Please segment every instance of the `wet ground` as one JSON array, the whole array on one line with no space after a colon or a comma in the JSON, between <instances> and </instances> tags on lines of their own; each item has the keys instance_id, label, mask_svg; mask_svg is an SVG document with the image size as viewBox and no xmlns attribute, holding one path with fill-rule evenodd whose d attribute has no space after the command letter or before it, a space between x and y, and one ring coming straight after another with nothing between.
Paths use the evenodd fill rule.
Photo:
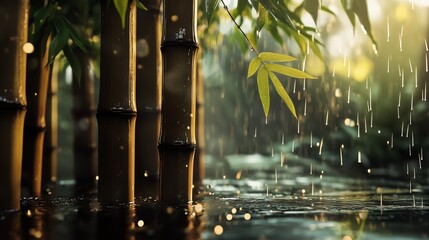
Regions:
<instances>
[{"instance_id":1,"label":"wet ground","mask_svg":"<svg viewBox=\"0 0 429 240\"><path fill-rule=\"evenodd\" d=\"M206 180L204 192L198 196L194 204L189 207L176 207L162 206L150 199L139 199L134 206L121 206L113 208L103 208L98 205L95 197L70 197L73 186L68 184L59 185L54 196L41 199L23 198L21 212L0 213L0 239L143 239L303 239L429 239L429 197L427 189L416 185L410 189L405 182L391 180L383 184L379 181L365 180L364 184L345 179L324 177L323 181L309 177L298 177L291 180L264 180L244 179L236 180L226 179Z\"/></svg>"}]
</instances>

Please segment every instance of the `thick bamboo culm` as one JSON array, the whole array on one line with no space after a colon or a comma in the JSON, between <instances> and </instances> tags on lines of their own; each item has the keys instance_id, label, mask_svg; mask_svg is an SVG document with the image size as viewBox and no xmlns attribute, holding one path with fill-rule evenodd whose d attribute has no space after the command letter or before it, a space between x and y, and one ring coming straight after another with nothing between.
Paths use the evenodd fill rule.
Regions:
<instances>
[{"instance_id":1,"label":"thick bamboo culm","mask_svg":"<svg viewBox=\"0 0 429 240\"><path fill-rule=\"evenodd\" d=\"M204 158L205 154L204 123L204 83L201 66L201 61L199 60L197 63L197 74L196 87L197 91L196 98L196 132L197 144L195 153L194 168L194 175L193 180L195 188L199 188L202 186L205 175L205 165ZM201 59L201 50L199 53L199 59Z\"/></svg>"},{"instance_id":2,"label":"thick bamboo culm","mask_svg":"<svg viewBox=\"0 0 429 240\"><path fill-rule=\"evenodd\" d=\"M74 74L72 84L73 106L72 112L73 120L73 143L74 165L74 178L76 182L76 191L82 193L88 193L95 189L96 185L97 167L97 150L96 146L97 140L97 128L95 95L95 91L93 73L90 68L90 58L88 54L76 49L75 53L81 65L81 75L80 82Z\"/></svg>"},{"instance_id":3,"label":"thick bamboo culm","mask_svg":"<svg viewBox=\"0 0 429 240\"><path fill-rule=\"evenodd\" d=\"M50 187L56 182L57 178L58 136L58 98L57 94L58 90L58 71L59 65L57 61L54 65L52 75L49 81L47 98L46 105L46 131L44 141L43 152L42 175L42 187Z\"/></svg>"},{"instance_id":4,"label":"thick bamboo culm","mask_svg":"<svg viewBox=\"0 0 429 240\"><path fill-rule=\"evenodd\" d=\"M27 101L25 84L26 80L26 55L22 48L27 41L27 35L29 4L29 0L20 0L18 1L1 1L0 8L4 9L8 14L0 16L0 20L3 26L0 36L0 42L2 42L2 47L9 51L0 51L0 65L2 76L0 83L0 131L1 135L0 140L0 211L5 210L16 210L20 209L21 178L22 160L24 117L25 119Z\"/></svg>"},{"instance_id":5,"label":"thick bamboo culm","mask_svg":"<svg viewBox=\"0 0 429 240\"><path fill-rule=\"evenodd\" d=\"M134 148L135 142L135 128L136 110L135 87L136 53L135 49L136 39L136 1L129 1L126 12L125 28L122 27L119 15L112 3L107 0L102 0L101 5L101 14L100 91L97 113L98 127L98 172L99 176L98 189L98 200L103 205L111 205L134 202L134 178L135 170L134 166L135 154Z\"/></svg>"},{"instance_id":6,"label":"thick bamboo culm","mask_svg":"<svg viewBox=\"0 0 429 240\"><path fill-rule=\"evenodd\" d=\"M138 10L137 19L137 42L136 97L138 113L136 123L136 151L135 166L136 170L135 175L135 198L144 198L148 197L157 198L159 186L159 155L157 146L159 135L161 120L161 85L162 81L161 74L161 54L160 49L161 33L160 0L148 0L143 2L149 11Z\"/></svg>"},{"instance_id":7,"label":"thick bamboo culm","mask_svg":"<svg viewBox=\"0 0 429 240\"><path fill-rule=\"evenodd\" d=\"M45 117L46 111L46 105L48 86L50 75L50 68L48 65L48 53L46 50L43 54L41 51L43 43L37 43L35 51L27 56L27 77L26 88L28 104L24 127L24 147L23 154L22 177L22 185L30 196L41 197L42 171L43 147L46 126L46 121ZM49 46L49 40L45 45Z\"/></svg>"},{"instance_id":8,"label":"thick bamboo culm","mask_svg":"<svg viewBox=\"0 0 429 240\"><path fill-rule=\"evenodd\" d=\"M195 59L198 48L196 32L196 14L197 0L180 0L171 5L171 2L164 1L163 14L164 19L163 24L163 37L161 46L163 65L162 106L162 116L161 131L159 143L160 161L160 202L164 204L188 204L192 202L192 195L193 163L196 144L195 133L196 99L196 63Z\"/></svg>"}]
</instances>

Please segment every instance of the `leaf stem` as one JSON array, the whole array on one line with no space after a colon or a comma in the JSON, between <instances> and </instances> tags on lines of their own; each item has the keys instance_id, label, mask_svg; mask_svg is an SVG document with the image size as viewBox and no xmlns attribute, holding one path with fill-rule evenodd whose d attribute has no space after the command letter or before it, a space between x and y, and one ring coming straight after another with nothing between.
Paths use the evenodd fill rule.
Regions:
<instances>
[{"instance_id":1,"label":"leaf stem","mask_svg":"<svg viewBox=\"0 0 429 240\"><path fill-rule=\"evenodd\" d=\"M258 56L259 54L258 50L254 47L252 43L248 37L244 32L239 25L235 20L228 8L223 0L221 0L223 7L226 11L231 19L240 31L241 33L244 37L248 43L251 48L251 51L254 51Z\"/></svg>"}]
</instances>

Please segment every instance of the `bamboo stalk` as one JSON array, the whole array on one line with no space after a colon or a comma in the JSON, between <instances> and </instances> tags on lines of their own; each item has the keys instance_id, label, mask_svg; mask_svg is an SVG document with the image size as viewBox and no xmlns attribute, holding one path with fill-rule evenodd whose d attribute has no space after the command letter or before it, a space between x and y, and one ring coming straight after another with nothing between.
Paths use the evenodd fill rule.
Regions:
<instances>
[{"instance_id":1,"label":"bamboo stalk","mask_svg":"<svg viewBox=\"0 0 429 240\"><path fill-rule=\"evenodd\" d=\"M137 54L136 97L138 113L136 123L136 154L135 165L136 169L135 176L135 189L136 197L150 197L157 198L159 186L159 157L157 145L159 135L161 120L161 85L162 81L160 69L161 63L160 40L161 42L161 23L159 14L160 0L148 0L143 2L149 11L138 11L137 18L138 25L137 34Z\"/></svg>"},{"instance_id":2,"label":"bamboo stalk","mask_svg":"<svg viewBox=\"0 0 429 240\"><path fill-rule=\"evenodd\" d=\"M27 91L27 97L28 103L27 112L25 120L23 160L22 171L22 186L27 190L30 195L37 197L41 197L42 171L43 147L46 125L46 121L45 117L48 86L51 71L48 65L48 52L41 53L41 44L37 44L35 51L32 54L28 55L27 76L28 80L26 85ZM48 46L50 42L48 39L45 46Z\"/></svg>"},{"instance_id":3,"label":"bamboo stalk","mask_svg":"<svg viewBox=\"0 0 429 240\"><path fill-rule=\"evenodd\" d=\"M0 36L0 41L4 50L0 51L0 65L2 69L2 79L0 82L0 132L2 136L0 140L0 210L20 209L21 176L22 162L23 136L24 121L27 104L25 82L26 56L22 46L27 42L27 35L29 4L29 0L20 0L18 1L1 1L0 7L8 13L7 15L0 15L0 21L4 24Z\"/></svg>"},{"instance_id":4,"label":"bamboo stalk","mask_svg":"<svg viewBox=\"0 0 429 240\"><path fill-rule=\"evenodd\" d=\"M76 181L77 190L84 193L95 189L96 178L97 174L97 151L96 147L97 141L96 130L96 118L95 114L96 110L95 95L95 89L94 85L93 74L90 68L90 59L88 55L77 49L75 53L81 64L81 75L80 82L73 76L72 90L73 96L73 134L74 170L74 177Z\"/></svg>"},{"instance_id":5,"label":"bamboo stalk","mask_svg":"<svg viewBox=\"0 0 429 240\"><path fill-rule=\"evenodd\" d=\"M192 202L192 185L194 156L196 143L195 134L196 98L196 62L195 60L198 46L196 34L196 12L197 0L180 0L172 3L164 1L164 7L163 38L161 48L162 52L163 66L162 109L162 116L161 131L159 143L160 161L160 202L166 204L188 204Z\"/></svg>"},{"instance_id":6,"label":"bamboo stalk","mask_svg":"<svg viewBox=\"0 0 429 240\"><path fill-rule=\"evenodd\" d=\"M135 78L136 62L135 41L136 5L135 1L129 1L126 12L126 23L123 29L117 10L108 0L102 0L101 5L101 21L100 84L100 95L97 113L99 132L98 138L99 142L99 161L98 166L99 180L98 199L101 204L110 205L134 202L134 178L135 170L134 166L135 154L134 148L135 140L136 101L135 96Z\"/></svg>"},{"instance_id":7,"label":"bamboo stalk","mask_svg":"<svg viewBox=\"0 0 429 240\"><path fill-rule=\"evenodd\" d=\"M204 83L202 74L201 63L200 58L201 60L201 50L198 55L199 57L199 61L197 61L197 75L196 86L197 90L196 101L196 135L198 144L196 148L194 164L194 176L193 178L194 182L194 186L198 188L202 186L203 180L205 176L205 165L204 161L205 151L204 126Z\"/></svg>"},{"instance_id":8,"label":"bamboo stalk","mask_svg":"<svg viewBox=\"0 0 429 240\"><path fill-rule=\"evenodd\" d=\"M53 72L51 77L49 80L48 91L46 105L46 131L44 140L43 151L42 176L42 186L48 187L56 182L57 178L57 170L58 136L58 98L57 94L58 90L58 63L56 63L53 68Z\"/></svg>"}]
</instances>

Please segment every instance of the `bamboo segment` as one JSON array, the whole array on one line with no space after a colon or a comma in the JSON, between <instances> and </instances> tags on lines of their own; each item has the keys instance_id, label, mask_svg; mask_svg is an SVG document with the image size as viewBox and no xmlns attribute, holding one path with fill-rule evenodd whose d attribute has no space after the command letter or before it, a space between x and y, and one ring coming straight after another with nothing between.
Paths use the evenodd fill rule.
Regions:
<instances>
[{"instance_id":1,"label":"bamboo segment","mask_svg":"<svg viewBox=\"0 0 429 240\"><path fill-rule=\"evenodd\" d=\"M41 197L42 171L43 146L46 124L46 118L45 120L48 85L50 74L50 68L48 65L48 52L41 53L41 44L37 44L39 45L35 52L29 55L27 61L27 76L28 80L26 85L27 91L28 106L25 120L24 145L22 182L22 186L27 190L30 195L37 197ZM49 46L49 40L45 45Z\"/></svg>"},{"instance_id":2,"label":"bamboo segment","mask_svg":"<svg viewBox=\"0 0 429 240\"><path fill-rule=\"evenodd\" d=\"M99 178L98 201L104 205L111 205L123 203L129 203L134 201L134 167L135 153L134 149L135 139L135 127L136 109L135 88L136 52L135 48L136 40L136 30L135 26L136 20L136 1L130 1L127 7L125 28L122 27L119 15L114 6L107 0L102 0L101 5L101 20L100 83L100 95L97 113L99 132L99 159L98 168Z\"/></svg>"},{"instance_id":3,"label":"bamboo segment","mask_svg":"<svg viewBox=\"0 0 429 240\"><path fill-rule=\"evenodd\" d=\"M159 141L160 161L160 202L166 204L187 204L192 202L192 190L193 162L196 142L195 135L196 95L196 62L195 60L198 46L196 34L196 8L197 4L196 0L180 0L172 4L164 2L164 15L163 38L161 48L162 52L163 66L162 109L162 117L161 132Z\"/></svg>"},{"instance_id":4,"label":"bamboo segment","mask_svg":"<svg viewBox=\"0 0 429 240\"><path fill-rule=\"evenodd\" d=\"M0 65L2 80L0 80L0 172L0 211L5 210L20 209L21 176L22 162L23 136L24 121L27 103L26 98L25 83L26 55L22 48L27 41L27 36L29 5L29 0L20 0L18 1L0 1L0 8L9 14L0 14L0 21L3 23L0 29L0 40L2 49L0 52Z\"/></svg>"},{"instance_id":5,"label":"bamboo segment","mask_svg":"<svg viewBox=\"0 0 429 240\"><path fill-rule=\"evenodd\" d=\"M96 110L95 95L95 89L94 85L93 74L90 68L90 60L89 56L81 51L77 50L75 53L81 64L81 74L80 83L73 75L72 93L73 91L73 123L74 135L73 139L74 167L74 177L76 181L77 190L84 193L95 189L96 178L97 174L97 154L96 147L97 137L96 126L97 122L95 114Z\"/></svg>"},{"instance_id":6,"label":"bamboo segment","mask_svg":"<svg viewBox=\"0 0 429 240\"><path fill-rule=\"evenodd\" d=\"M52 75L49 81L47 98L46 107L46 126L47 126L44 140L43 151L42 176L42 185L47 187L55 183L57 179L57 167L58 133L58 98L57 94L58 90L58 63L55 63Z\"/></svg>"},{"instance_id":7,"label":"bamboo segment","mask_svg":"<svg viewBox=\"0 0 429 240\"><path fill-rule=\"evenodd\" d=\"M201 63L200 61L197 61L197 77L196 84L197 88L196 103L196 135L198 144L196 148L194 164L194 186L201 187L205 176L205 165L204 161L205 151L204 126L204 83L202 74ZM198 59L201 59L200 55Z\"/></svg>"},{"instance_id":8,"label":"bamboo segment","mask_svg":"<svg viewBox=\"0 0 429 240\"><path fill-rule=\"evenodd\" d=\"M135 165L136 169L135 176L135 189L136 197L158 197L159 181L159 157L157 145L159 135L161 120L161 85L162 81L160 69L161 61L160 43L161 39L161 23L159 14L160 0L149 0L143 2L149 11L138 11L137 19L138 23L137 36L137 53L136 98L138 111L136 125L136 154Z\"/></svg>"}]
</instances>

